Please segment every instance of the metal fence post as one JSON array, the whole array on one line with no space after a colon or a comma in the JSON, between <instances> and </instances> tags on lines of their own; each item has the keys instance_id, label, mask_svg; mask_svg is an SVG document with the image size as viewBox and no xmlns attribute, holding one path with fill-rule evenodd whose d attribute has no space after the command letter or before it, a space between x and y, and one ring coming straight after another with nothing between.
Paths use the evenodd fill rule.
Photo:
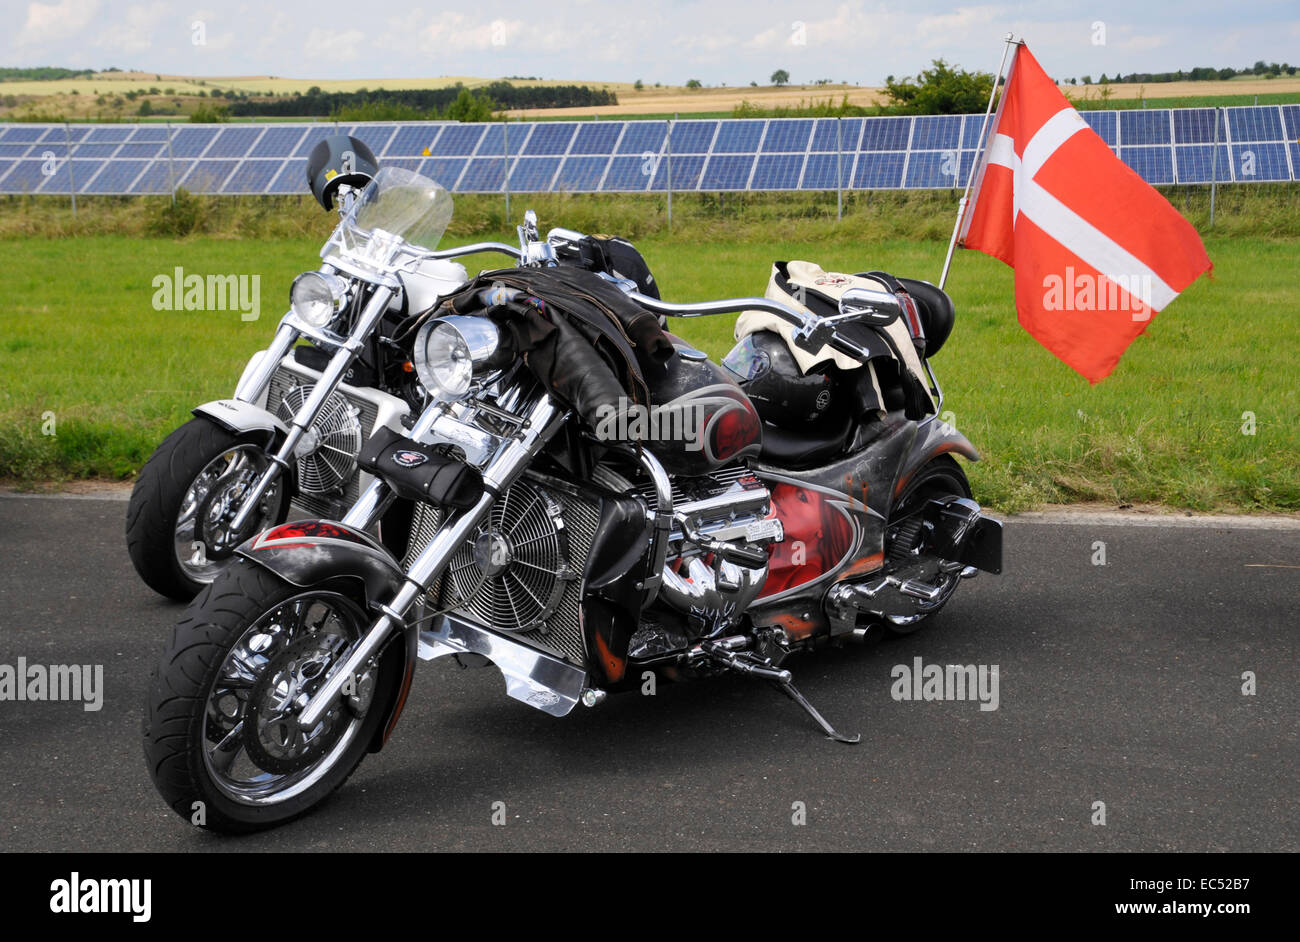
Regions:
<instances>
[{"instance_id":1,"label":"metal fence post","mask_svg":"<svg viewBox=\"0 0 1300 942\"><path fill-rule=\"evenodd\" d=\"M842 117L837 117L837 222L842 221L843 196L842 191L843 186L842 173Z\"/></svg>"},{"instance_id":2,"label":"metal fence post","mask_svg":"<svg viewBox=\"0 0 1300 942\"><path fill-rule=\"evenodd\" d=\"M511 216L510 201L509 176L508 122L508 118L503 120L503 184L505 199L505 214L508 223Z\"/></svg>"},{"instance_id":3,"label":"metal fence post","mask_svg":"<svg viewBox=\"0 0 1300 942\"><path fill-rule=\"evenodd\" d=\"M668 124L666 140L667 156L667 220L670 233L673 227L673 191L672 168L672 135L678 116L675 112L674 117Z\"/></svg>"},{"instance_id":4,"label":"metal fence post","mask_svg":"<svg viewBox=\"0 0 1300 942\"><path fill-rule=\"evenodd\" d=\"M77 213L75 175L74 177L72 155L73 146L70 134L70 127L69 122L65 121L65 143L67 150L65 158L68 169L72 212L75 219Z\"/></svg>"},{"instance_id":5,"label":"metal fence post","mask_svg":"<svg viewBox=\"0 0 1300 942\"><path fill-rule=\"evenodd\" d=\"M1219 139L1219 125L1221 109L1216 107L1214 113L1214 141L1212 147L1212 166L1209 223L1208 227L1212 229L1214 224L1216 191L1217 187L1217 159Z\"/></svg>"},{"instance_id":6,"label":"metal fence post","mask_svg":"<svg viewBox=\"0 0 1300 942\"><path fill-rule=\"evenodd\" d=\"M176 202L175 189L175 183L173 159L172 146L172 129L169 120L167 123L167 151L168 169L169 189L171 197L171 202L174 207Z\"/></svg>"}]
</instances>

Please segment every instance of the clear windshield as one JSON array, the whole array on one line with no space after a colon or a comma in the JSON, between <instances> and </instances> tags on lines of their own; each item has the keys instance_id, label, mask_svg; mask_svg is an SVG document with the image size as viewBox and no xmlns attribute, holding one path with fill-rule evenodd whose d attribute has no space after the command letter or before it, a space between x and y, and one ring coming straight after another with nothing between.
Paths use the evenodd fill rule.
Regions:
<instances>
[{"instance_id":1,"label":"clear windshield","mask_svg":"<svg viewBox=\"0 0 1300 942\"><path fill-rule=\"evenodd\" d=\"M434 250L452 219L453 199L441 185L417 173L397 167L383 167L363 190L322 251L323 258L342 256L370 266L386 266L393 262L404 245L425 250Z\"/></svg>"}]
</instances>

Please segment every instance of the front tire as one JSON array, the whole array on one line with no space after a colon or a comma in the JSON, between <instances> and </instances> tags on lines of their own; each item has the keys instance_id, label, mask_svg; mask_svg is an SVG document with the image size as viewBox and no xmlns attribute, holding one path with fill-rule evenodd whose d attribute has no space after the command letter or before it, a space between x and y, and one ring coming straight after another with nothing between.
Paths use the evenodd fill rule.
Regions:
<instances>
[{"instance_id":1,"label":"front tire","mask_svg":"<svg viewBox=\"0 0 1300 942\"><path fill-rule=\"evenodd\" d=\"M128 504L126 533L129 555L143 582L160 594L177 601L189 602L229 563L231 542L241 542L211 524L268 465L263 436L237 435L204 418L195 417L175 430L155 451L141 471ZM285 520L289 505L283 476L272 485L246 530L248 536Z\"/></svg>"},{"instance_id":2,"label":"front tire","mask_svg":"<svg viewBox=\"0 0 1300 942\"><path fill-rule=\"evenodd\" d=\"M296 725L297 712L370 623L363 606L347 588L329 584L304 588L295 586L257 565L240 558L203 591L185 613L152 674L143 725L144 753L152 780L170 807L191 823L222 833L245 833L280 825L314 808L345 782L367 753L400 678L401 645L392 645L315 729L303 734Z\"/></svg>"}]
</instances>

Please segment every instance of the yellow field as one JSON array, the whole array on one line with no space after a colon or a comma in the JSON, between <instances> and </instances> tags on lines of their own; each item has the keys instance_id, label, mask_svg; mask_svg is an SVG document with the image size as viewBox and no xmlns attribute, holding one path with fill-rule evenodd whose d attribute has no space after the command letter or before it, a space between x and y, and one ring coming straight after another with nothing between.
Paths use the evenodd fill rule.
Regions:
<instances>
[{"instance_id":1,"label":"yellow field","mask_svg":"<svg viewBox=\"0 0 1300 942\"><path fill-rule=\"evenodd\" d=\"M252 94L305 92L314 86L330 92L349 92L361 89L421 89L445 87L460 83L472 89L496 80L470 76L382 79L296 79L271 76L220 76L204 77L122 72L100 73L88 78L0 83L0 98L13 96L15 104L0 107L0 118L34 109L76 117L94 116L106 110L95 101L100 96L120 96L129 91L172 90L175 98L231 89ZM690 89L680 86L646 87L638 91L632 83L573 80L510 80L517 85L576 84L608 89L618 94L619 105L545 110L547 116L573 116L716 112L727 112L746 101L768 108L797 105L832 99L838 104L845 96L851 104L867 106L882 102L880 89L857 85L729 87ZM1251 76L1222 81L1062 86L1075 99L1099 99L1106 87L1112 99L1154 99L1277 93L1300 94L1300 76L1265 79ZM167 95L149 96L155 104L173 104ZM536 116L536 111L514 110L511 116ZM124 103L123 116L135 111L135 103Z\"/></svg>"},{"instance_id":2,"label":"yellow field","mask_svg":"<svg viewBox=\"0 0 1300 942\"><path fill-rule=\"evenodd\" d=\"M180 94L196 94L201 90L232 90L259 93L291 94L295 91L305 93L315 85L328 92L349 92L361 89L427 89L447 87L460 83L472 88L497 80L467 76L447 76L420 78L331 80L327 79L294 79L271 76L221 76L201 77L139 72L98 73L92 77L43 81L0 82L0 95L33 96L123 94L129 91L146 91L151 88L171 88ZM557 80L512 80L518 86L577 84L610 89L620 94L634 90L632 83Z\"/></svg>"},{"instance_id":3,"label":"yellow field","mask_svg":"<svg viewBox=\"0 0 1300 942\"><path fill-rule=\"evenodd\" d=\"M1112 98L1129 99L1144 98L1148 99L1266 94L1300 94L1300 76L1265 79L1255 76L1244 76L1224 81L1193 81L1140 84L1141 83L1079 86L1061 86L1064 91L1068 91L1077 98L1100 98L1103 86L1112 89Z\"/></svg>"}]
</instances>

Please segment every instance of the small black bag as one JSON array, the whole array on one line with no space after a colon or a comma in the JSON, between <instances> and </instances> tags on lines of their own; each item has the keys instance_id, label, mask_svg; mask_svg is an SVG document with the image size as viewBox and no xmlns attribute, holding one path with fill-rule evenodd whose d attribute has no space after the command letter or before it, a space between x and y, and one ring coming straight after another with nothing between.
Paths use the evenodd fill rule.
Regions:
<instances>
[{"instance_id":1,"label":"small black bag","mask_svg":"<svg viewBox=\"0 0 1300 942\"><path fill-rule=\"evenodd\" d=\"M481 474L462 460L448 453L444 446L421 444L401 435L387 427L380 427L364 445L358 460L359 467L380 477L401 497L461 509L472 507L482 495L484 489Z\"/></svg>"},{"instance_id":2,"label":"small black bag","mask_svg":"<svg viewBox=\"0 0 1300 942\"><path fill-rule=\"evenodd\" d=\"M660 295L657 284L645 259L631 242L618 236L596 235L585 237L578 242L578 258L568 259L588 270L618 276L635 282L638 292L652 298L659 299Z\"/></svg>"}]
</instances>

